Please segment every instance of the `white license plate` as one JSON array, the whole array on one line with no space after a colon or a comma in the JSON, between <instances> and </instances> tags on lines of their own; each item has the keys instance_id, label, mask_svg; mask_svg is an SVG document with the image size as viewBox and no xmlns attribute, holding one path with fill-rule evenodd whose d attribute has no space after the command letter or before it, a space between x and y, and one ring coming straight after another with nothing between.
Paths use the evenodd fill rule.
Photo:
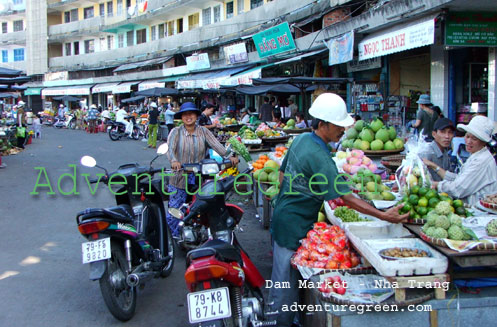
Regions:
<instances>
[{"instance_id":1,"label":"white license plate","mask_svg":"<svg viewBox=\"0 0 497 327\"><path fill-rule=\"evenodd\" d=\"M108 259L111 257L111 247L110 238L106 238L95 241L82 243L82 258L83 264Z\"/></svg>"},{"instance_id":2,"label":"white license plate","mask_svg":"<svg viewBox=\"0 0 497 327\"><path fill-rule=\"evenodd\" d=\"M227 286L222 288L219 288L202 291L191 293L187 296L189 312L189 319L190 323L196 323L231 317L231 310L230 305L229 292Z\"/></svg>"}]
</instances>

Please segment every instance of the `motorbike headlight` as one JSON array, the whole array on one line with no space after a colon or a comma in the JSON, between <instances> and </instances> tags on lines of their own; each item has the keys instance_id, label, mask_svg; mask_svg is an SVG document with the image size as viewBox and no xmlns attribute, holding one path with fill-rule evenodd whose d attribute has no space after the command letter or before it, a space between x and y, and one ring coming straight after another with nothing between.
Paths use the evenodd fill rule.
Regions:
<instances>
[{"instance_id":1,"label":"motorbike headlight","mask_svg":"<svg viewBox=\"0 0 497 327\"><path fill-rule=\"evenodd\" d=\"M212 163L210 164L206 164L202 165L202 175L205 175L216 174L219 172L219 168L217 164L216 163Z\"/></svg>"},{"instance_id":2,"label":"motorbike headlight","mask_svg":"<svg viewBox=\"0 0 497 327\"><path fill-rule=\"evenodd\" d=\"M221 240L229 244L231 244L231 232L228 230L224 230L222 231L217 231L216 234L216 238Z\"/></svg>"}]
</instances>

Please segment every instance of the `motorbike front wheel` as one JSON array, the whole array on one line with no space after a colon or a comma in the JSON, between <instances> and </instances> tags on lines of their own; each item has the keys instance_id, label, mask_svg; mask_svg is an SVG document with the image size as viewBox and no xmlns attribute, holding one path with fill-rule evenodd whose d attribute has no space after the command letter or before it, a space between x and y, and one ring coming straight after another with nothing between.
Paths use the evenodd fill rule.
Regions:
<instances>
[{"instance_id":1,"label":"motorbike front wheel","mask_svg":"<svg viewBox=\"0 0 497 327\"><path fill-rule=\"evenodd\" d=\"M74 130L76 127L76 119L72 119L69 124L69 128Z\"/></svg>"},{"instance_id":2,"label":"motorbike front wheel","mask_svg":"<svg viewBox=\"0 0 497 327\"><path fill-rule=\"evenodd\" d=\"M102 295L107 306L112 315L117 319L121 321L128 321L134 316L136 305L136 287L130 287L126 282L126 272L127 262L124 253L123 245L116 242L111 242L111 257L108 261L106 270L99 282Z\"/></svg>"},{"instance_id":3,"label":"motorbike front wheel","mask_svg":"<svg viewBox=\"0 0 497 327\"><path fill-rule=\"evenodd\" d=\"M140 136L140 130L136 127L134 127L132 133L132 135L131 135L134 140L139 140Z\"/></svg>"},{"instance_id":4,"label":"motorbike front wheel","mask_svg":"<svg viewBox=\"0 0 497 327\"><path fill-rule=\"evenodd\" d=\"M112 141L116 141L120 139L120 134L118 130L118 127L113 127L109 130L108 135L109 133L109 137Z\"/></svg>"}]
</instances>

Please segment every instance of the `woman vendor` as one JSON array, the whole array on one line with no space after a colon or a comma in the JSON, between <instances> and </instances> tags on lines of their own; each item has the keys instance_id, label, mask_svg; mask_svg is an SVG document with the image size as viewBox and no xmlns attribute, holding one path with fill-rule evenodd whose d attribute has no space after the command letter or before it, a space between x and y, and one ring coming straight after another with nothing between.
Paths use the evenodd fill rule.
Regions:
<instances>
[{"instance_id":1,"label":"woman vendor","mask_svg":"<svg viewBox=\"0 0 497 327\"><path fill-rule=\"evenodd\" d=\"M423 160L427 166L435 170L443 180L439 182L433 182L432 187L437 189L440 192L444 192L448 194L452 197L461 199L471 205L476 203L486 195L497 193L497 165L486 145L491 139L493 127L493 123L489 118L482 116L474 116L468 125L458 124L457 126L458 130L465 131L465 139L466 149L471 155L463 165L459 174L456 174L445 170L428 160Z\"/></svg>"}]
</instances>

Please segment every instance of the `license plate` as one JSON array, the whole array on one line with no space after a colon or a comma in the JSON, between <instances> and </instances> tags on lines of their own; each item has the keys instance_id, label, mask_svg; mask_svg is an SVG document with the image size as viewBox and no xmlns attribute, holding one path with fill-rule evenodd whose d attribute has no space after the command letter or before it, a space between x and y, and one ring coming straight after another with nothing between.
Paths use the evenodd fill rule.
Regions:
<instances>
[{"instance_id":1,"label":"license plate","mask_svg":"<svg viewBox=\"0 0 497 327\"><path fill-rule=\"evenodd\" d=\"M190 323L196 323L231 317L231 310L230 305L229 292L227 286L222 288L219 288L202 291L191 293L187 296L189 312L189 319Z\"/></svg>"},{"instance_id":2,"label":"license plate","mask_svg":"<svg viewBox=\"0 0 497 327\"><path fill-rule=\"evenodd\" d=\"M111 257L111 247L110 238L106 238L95 241L82 243L82 258L83 264L108 259Z\"/></svg>"}]
</instances>

